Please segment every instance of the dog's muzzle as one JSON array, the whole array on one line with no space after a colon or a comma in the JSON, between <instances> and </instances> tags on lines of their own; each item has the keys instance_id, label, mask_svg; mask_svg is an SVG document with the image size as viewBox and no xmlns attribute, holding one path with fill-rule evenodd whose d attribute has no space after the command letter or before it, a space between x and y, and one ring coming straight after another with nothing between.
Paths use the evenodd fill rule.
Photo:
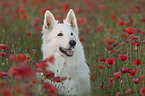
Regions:
<instances>
[{"instance_id":1,"label":"dog's muzzle","mask_svg":"<svg viewBox=\"0 0 145 96\"><path fill-rule=\"evenodd\" d=\"M60 47L59 50L67 56L71 57L72 55L73 57L74 51L73 53L72 48L67 49Z\"/></svg>"},{"instance_id":2,"label":"dog's muzzle","mask_svg":"<svg viewBox=\"0 0 145 96\"><path fill-rule=\"evenodd\" d=\"M72 49L73 49L76 44L76 41L74 40L70 40L69 42L70 48L67 49L65 48L60 47L59 49L61 52L67 56L71 57L71 55L72 57L74 53Z\"/></svg>"}]
</instances>

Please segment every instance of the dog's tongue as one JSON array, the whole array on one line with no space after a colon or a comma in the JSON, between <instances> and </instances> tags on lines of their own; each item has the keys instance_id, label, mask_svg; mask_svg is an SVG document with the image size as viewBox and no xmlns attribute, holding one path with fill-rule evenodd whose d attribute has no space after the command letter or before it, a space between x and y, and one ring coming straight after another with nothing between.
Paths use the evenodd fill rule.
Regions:
<instances>
[{"instance_id":1,"label":"dog's tongue","mask_svg":"<svg viewBox=\"0 0 145 96\"><path fill-rule=\"evenodd\" d=\"M66 50L67 54L69 55L73 55L75 53L71 50Z\"/></svg>"}]
</instances>

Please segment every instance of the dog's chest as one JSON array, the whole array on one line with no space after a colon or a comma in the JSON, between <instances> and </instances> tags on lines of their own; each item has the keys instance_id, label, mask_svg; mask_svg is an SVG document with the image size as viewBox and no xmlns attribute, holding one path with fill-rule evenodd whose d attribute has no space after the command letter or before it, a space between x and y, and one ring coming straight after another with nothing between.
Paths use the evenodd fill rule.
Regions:
<instances>
[{"instance_id":1,"label":"dog's chest","mask_svg":"<svg viewBox=\"0 0 145 96\"><path fill-rule=\"evenodd\" d=\"M70 76L75 74L76 73L77 75L77 62L73 60L75 59L71 58L66 58L62 56L59 56L55 57L55 65L49 66L52 67L53 70L51 71L55 72L55 75L62 76Z\"/></svg>"}]
</instances>

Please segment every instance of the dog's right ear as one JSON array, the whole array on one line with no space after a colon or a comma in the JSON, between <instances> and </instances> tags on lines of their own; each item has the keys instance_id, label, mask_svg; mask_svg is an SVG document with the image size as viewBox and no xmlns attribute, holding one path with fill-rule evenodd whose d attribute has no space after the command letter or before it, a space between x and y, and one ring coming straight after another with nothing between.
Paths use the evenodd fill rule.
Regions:
<instances>
[{"instance_id":1,"label":"dog's right ear","mask_svg":"<svg viewBox=\"0 0 145 96\"><path fill-rule=\"evenodd\" d=\"M55 23L57 23L57 22L54 17L52 13L48 10L45 12L44 22L43 29L47 29L52 28Z\"/></svg>"}]
</instances>

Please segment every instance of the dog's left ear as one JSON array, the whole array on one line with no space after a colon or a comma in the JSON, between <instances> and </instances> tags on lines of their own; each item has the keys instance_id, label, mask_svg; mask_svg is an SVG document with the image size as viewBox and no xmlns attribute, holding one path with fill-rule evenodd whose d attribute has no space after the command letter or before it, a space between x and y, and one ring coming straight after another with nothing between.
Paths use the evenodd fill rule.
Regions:
<instances>
[{"instance_id":1,"label":"dog's left ear","mask_svg":"<svg viewBox=\"0 0 145 96\"><path fill-rule=\"evenodd\" d=\"M77 30L78 30L76 17L73 10L71 9L70 9L65 20L63 22L71 25L72 27L73 28Z\"/></svg>"}]
</instances>

